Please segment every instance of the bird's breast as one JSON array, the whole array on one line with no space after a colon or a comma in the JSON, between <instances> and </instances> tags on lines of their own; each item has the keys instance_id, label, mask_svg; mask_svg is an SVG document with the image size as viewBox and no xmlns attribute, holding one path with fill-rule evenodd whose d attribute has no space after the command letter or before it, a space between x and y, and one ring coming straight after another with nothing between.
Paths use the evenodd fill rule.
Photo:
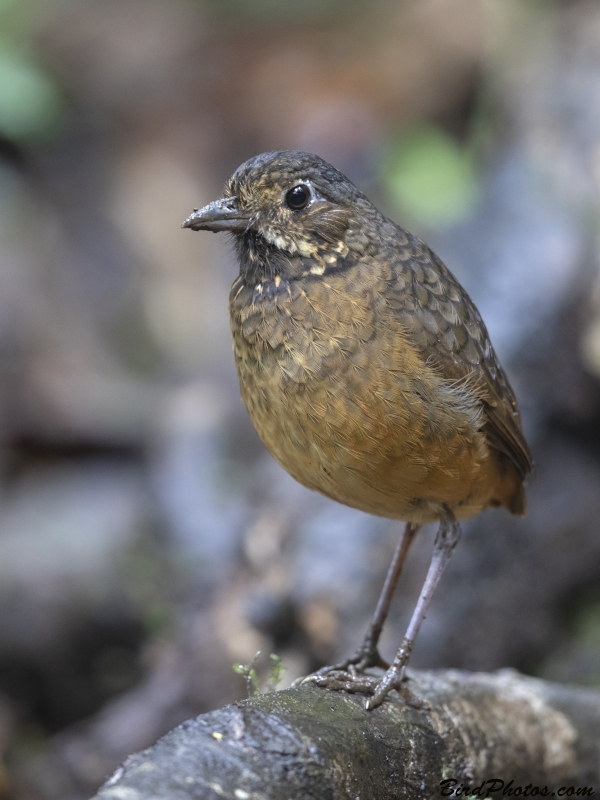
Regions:
<instances>
[{"instance_id":1,"label":"bird's breast","mask_svg":"<svg viewBox=\"0 0 600 800\"><path fill-rule=\"evenodd\" d=\"M241 276L233 285L230 297L231 327L242 396L258 433L273 456L300 482L346 504L380 515L403 518L437 518L441 504L449 504L453 494L466 499L487 452L479 430L478 409L427 367L407 340L399 320L386 304L386 275L378 281L357 272L340 276L322 276L289 282L279 277L255 286L247 286Z\"/></svg>"}]
</instances>

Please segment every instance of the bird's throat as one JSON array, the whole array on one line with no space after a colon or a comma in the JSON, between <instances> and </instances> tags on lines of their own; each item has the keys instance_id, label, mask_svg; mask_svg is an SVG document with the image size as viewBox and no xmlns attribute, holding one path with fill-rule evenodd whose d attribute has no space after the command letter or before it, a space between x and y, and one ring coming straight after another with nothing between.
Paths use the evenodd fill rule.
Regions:
<instances>
[{"instance_id":1,"label":"bird's throat","mask_svg":"<svg viewBox=\"0 0 600 800\"><path fill-rule=\"evenodd\" d=\"M268 242L259 234L254 231L249 231L241 235L236 236L236 243L240 268L240 274L243 278L246 285L253 286L267 281L271 281L283 271L286 254L276 247Z\"/></svg>"}]
</instances>

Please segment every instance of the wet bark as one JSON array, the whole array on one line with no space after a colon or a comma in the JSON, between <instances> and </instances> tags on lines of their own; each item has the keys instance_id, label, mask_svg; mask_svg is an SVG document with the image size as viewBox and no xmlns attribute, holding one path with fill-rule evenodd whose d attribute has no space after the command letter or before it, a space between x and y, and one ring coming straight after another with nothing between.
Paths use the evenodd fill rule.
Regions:
<instances>
[{"instance_id":1,"label":"wet bark","mask_svg":"<svg viewBox=\"0 0 600 800\"><path fill-rule=\"evenodd\" d=\"M461 785L477 789L480 798L508 796L507 785L516 796L551 796L563 789L587 787L600 795L600 692L542 682L508 670L492 674L474 674L461 672L411 673L410 689L422 702L409 705L394 692L377 710L364 711L364 697L307 686L252 698L186 722L145 751L130 757L96 795L96 800L188 800L230 798L234 800L395 800L454 796Z\"/></svg>"}]
</instances>

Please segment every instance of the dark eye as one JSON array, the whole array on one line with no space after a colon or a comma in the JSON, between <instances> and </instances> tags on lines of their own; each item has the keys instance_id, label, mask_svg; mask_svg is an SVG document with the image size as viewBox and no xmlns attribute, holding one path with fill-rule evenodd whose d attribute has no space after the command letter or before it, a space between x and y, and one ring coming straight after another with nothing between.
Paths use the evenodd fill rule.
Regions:
<instances>
[{"instance_id":1,"label":"dark eye","mask_svg":"<svg viewBox=\"0 0 600 800\"><path fill-rule=\"evenodd\" d=\"M286 195L287 206L293 210L299 210L305 207L308 203L310 199L310 191L307 186L300 184L289 190Z\"/></svg>"}]
</instances>

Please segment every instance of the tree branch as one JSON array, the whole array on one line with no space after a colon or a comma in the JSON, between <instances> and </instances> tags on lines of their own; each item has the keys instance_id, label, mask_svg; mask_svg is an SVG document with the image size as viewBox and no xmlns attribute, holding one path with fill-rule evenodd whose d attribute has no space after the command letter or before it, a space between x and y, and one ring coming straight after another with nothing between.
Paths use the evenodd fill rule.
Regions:
<instances>
[{"instance_id":1,"label":"tree branch","mask_svg":"<svg viewBox=\"0 0 600 800\"><path fill-rule=\"evenodd\" d=\"M409 705L394 692L377 710L364 711L364 697L305 686L253 698L187 721L144 752L131 756L96 795L96 800L218 800L225 797L234 800L391 800L441 797L463 784L481 789L480 797L499 797L510 780L527 796L537 796L534 787L548 787L548 796L562 787L590 787L600 795L600 692L547 683L507 670L492 674L473 674L461 672L411 673L410 689L422 702L421 708ZM494 779L504 786L484 784Z\"/></svg>"}]
</instances>

